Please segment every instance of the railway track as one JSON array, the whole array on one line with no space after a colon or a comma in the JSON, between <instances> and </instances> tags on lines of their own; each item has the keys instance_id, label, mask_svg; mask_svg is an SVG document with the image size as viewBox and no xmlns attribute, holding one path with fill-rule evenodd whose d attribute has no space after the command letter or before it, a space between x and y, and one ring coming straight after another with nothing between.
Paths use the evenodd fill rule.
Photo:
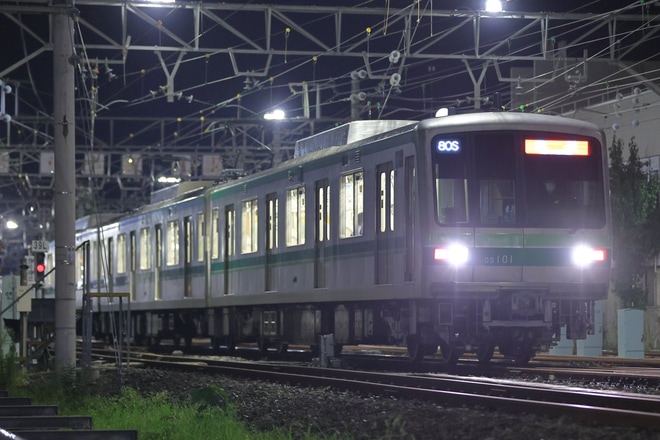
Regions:
<instances>
[{"instance_id":1,"label":"railway track","mask_svg":"<svg viewBox=\"0 0 660 440\"><path fill-rule=\"evenodd\" d=\"M139 364L155 368L175 369L184 371L231 375L303 386L328 387L356 392L430 401L440 404L460 406L469 405L503 411L533 413L548 416L568 418L580 423L655 429L660 425L660 397L626 393L597 391L548 385L532 385L492 379L479 379L433 374L409 374L370 372L340 369L317 368L287 363L238 361L161 355L145 353L132 353L130 369ZM95 351L95 358L114 361L115 353Z\"/></svg>"}]
</instances>

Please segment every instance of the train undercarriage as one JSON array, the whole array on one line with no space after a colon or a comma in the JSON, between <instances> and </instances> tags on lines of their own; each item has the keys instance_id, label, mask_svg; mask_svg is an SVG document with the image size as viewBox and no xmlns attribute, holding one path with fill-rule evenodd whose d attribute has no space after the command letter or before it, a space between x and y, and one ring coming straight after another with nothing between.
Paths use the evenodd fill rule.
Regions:
<instances>
[{"instance_id":1,"label":"train undercarriage","mask_svg":"<svg viewBox=\"0 0 660 440\"><path fill-rule=\"evenodd\" d=\"M434 299L380 302L320 303L268 306L232 307L170 311L138 311L132 313L130 333L135 343L157 345L164 340L171 340L181 348L191 347L194 338L208 338L214 347L232 349L238 344L253 343L262 351L274 348L283 352L291 345L307 345L314 351L320 335L333 334L335 342L335 353L340 352L343 345L385 345L406 347L411 360L420 360L424 357L439 354L449 363L455 363L463 353L474 353L481 363L489 362L496 350L518 364L526 364L537 352L549 349L559 338L561 326L566 325L568 339L584 339L593 328L593 302L582 300L548 300L539 294L527 292L514 292L501 295L497 299L477 298L454 301ZM111 338L112 321L110 313L95 313L94 333L97 338Z\"/></svg>"}]
</instances>

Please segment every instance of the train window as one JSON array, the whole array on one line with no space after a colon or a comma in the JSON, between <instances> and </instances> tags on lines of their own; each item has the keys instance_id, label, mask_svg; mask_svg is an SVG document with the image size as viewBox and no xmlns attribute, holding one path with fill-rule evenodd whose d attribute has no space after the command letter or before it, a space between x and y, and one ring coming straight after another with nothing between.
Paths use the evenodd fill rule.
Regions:
<instances>
[{"instance_id":1,"label":"train window","mask_svg":"<svg viewBox=\"0 0 660 440\"><path fill-rule=\"evenodd\" d=\"M226 220L225 239L226 237L225 246L225 257L233 256L235 253L235 210L233 205L227 205L225 208L225 216Z\"/></svg>"},{"instance_id":2,"label":"train window","mask_svg":"<svg viewBox=\"0 0 660 440\"><path fill-rule=\"evenodd\" d=\"M187 264L191 263L193 258L192 252L193 244L193 230L192 232L193 226L192 216L185 216L184 219L184 263Z\"/></svg>"},{"instance_id":3,"label":"train window","mask_svg":"<svg viewBox=\"0 0 660 440\"><path fill-rule=\"evenodd\" d=\"M474 145L475 151L475 168L479 191L479 217L481 225L504 225L516 223L515 183L516 173L516 151L513 136L509 133L487 133L476 135Z\"/></svg>"},{"instance_id":4,"label":"train window","mask_svg":"<svg viewBox=\"0 0 660 440\"><path fill-rule=\"evenodd\" d=\"M317 240L320 242L330 240L330 224L331 220L330 215L330 187L327 179L325 179L316 183L317 200L316 201L317 210L316 214L317 222Z\"/></svg>"},{"instance_id":5,"label":"train window","mask_svg":"<svg viewBox=\"0 0 660 440\"><path fill-rule=\"evenodd\" d=\"M129 235L129 263L131 272L135 272L136 268L136 231L131 231Z\"/></svg>"},{"instance_id":6,"label":"train window","mask_svg":"<svg viewBox=\"0 0 660 440\"><path fill-rule=\"evenodd\" d=\"M140 270L146 270L151 268L151 260L152 256L151 245L150 228L142 228L140 231L140 243L139 266Z\"/></svg>"},{"instance_id":7,"label":"train window","mask_svg":"<svg viewBox=\"0 0 660 440\"><path fill-rule=\"evenodd\" d=\"M436 165L435 170L435 189L437 201L437 215L440 223L447 224L466 223L468 214L467 191L467 178L457 179L446 179L440 178L440 169Z\"/></svg>"},{"instance_id":8,"label":"train window","mask_svg":"<svg viewBox=\"0 0 660 440\"><path fill-rule=\"evenodd\" d=\"M258 248L258 206L257 199L242 201L242 210L241 214L242 216L241 251L244 254L257 252Z\"/></svg>"},{"instance_id":9,"label":"train window","mask_svg":"<svg viewBox=\"0 0 660 440\"><path fill-rule=\"evenodd\" d=\"M204 213L198 213L197 218L196 232L197 242L197 261L200 262L204 260L205 244L205 237L206 235L205 230Z\"/></svg>"},{"instance_id":10,"label":"train window","mask_svg":"<svg viewBox=\"0 0 660 440\"><path fill-rule=\"evenodd\" d=\"M166 236L166 243L165 247L166 251L166 266L179 265L179 247L180 237L179 224L177 220L168 221L167 225Z\"/></svg>"},{"instance_id":11,"label":"train window","mask_svg":"<svg viewBox=\"0 0 660 440\"><path fill-rule=\"evenodd\" d=\"M298 187L287 190L286 209L286 245L289 246L301 245L305 243L305 186L300 186Z\"/></svg>"},{"instance_id":12,"label":"train window","mask_svg":"<svg viewBox=\"0 0 660 440\"><path fill-rule=\"evenodd\" d=\"M567 228L600 227L605 224L605 197L602 181L602 162L599 143L592 139L571 139L571 141L581 141L590 145L590 155L550 155L528 154L523 155L524 163L526 210L526 225L534 227L563 227ZM562 139L555 134L533 133L535 139Z\"/></svg>"},{"instance_id":13,"label":"train window","mask_svg":"<svg viewBox=\"0 0 660 440\"><path fill-rule=\"evenodd\" d=\"M468 178L469 162L468 149L464 147L466 140L461 136L449 134L444 134L436 137L432 140L434 167L434 186L436 205L436 215L439 222L446 225L453 225L467 222L469 213L468 208Z\"/></svg>"},{"instance_id":14,"label":"train window","mask_svg":"<svg viewBox=\"0 0 660 440\"><path fill-rule=\"evenodd\" d=\"M114 259L113 253L115 250L113 246L113 241L114 243L113 237L108 237L106 246L107 254L107 274L108 282L111 283L113 282L114 272ZM46 266L49 267L51 266Z\"/></svg>"},{"instance_id":15,"label":"train window","mask_svg":"<svg viewBox=\"0 0 660 440\"><path fill-rule=\"evenodd\" d=\"M116 270L118 274L122 274L126 273L127 268L126 261L126 234L120 234L117 238L117 244L116 260L117 258L116 266Z\"/></svg>"},{"instance_id":16,"label":"train window","mask_svg":"<svg viewBox=\"0 0 660 440\"><path fill-rule=\"evenodd\" d=\"M266 211L267 219L266 217L267 227L267 241L266 245L269 250L278 248L278 218L279 214L278 209L279 208L277 196L274 192L266 196Z\"/></svg>"},{"instance_id":17,"label":"train window","mask_svg":"<svg viewBox=\"0 0 660 440\"><path fill-rule=\"evenodd\" d=\"M380 198L379 205L380 212L378 217L379 221L379 232L394 231L394 171L391 167L391 163L386 166L391 169L379 170L379 194ZM387 224L389 219L389 225Z\"/></svg>"},{"instance_id":18,"label":"train window","mask_svg":"<svg viewBox=\"0 0 660 440\"><path fill-rule=\"evenodd\" d=\"M362 170L340 176L339 211L339 234L340 238L345 238L363 235L363 214L364 192L364 175Z\"/></svg>"},{"instance_id":19,"label":"train window","mask_svg":"<svg viewBox=\"0 0 660 440\"><path fill-rule=\"evenodd\" d=\"M76 268L77 280L76 285L78 289L82 289L85 278L84 254L85 248L86 247L82 246L76 250ZM53 267L52 265L47 267Z\"/></svg>"},{"instance_id":20,"label":"train window","mask_svg":"<svg viewBox=\"0 0 660 440\"><path fill-rule=\"evenodd\" d=\"M395 218L395 208L394 210L395 204L394 205L395 197L395 174L394 170L390 170L389 175L390 197L390 230L394 232Z\"/></svg>"},{"instance_id":21,"label":"train window","mask_svg":"<svg viewBox=\"0 0 660 440\"><path fill-rule=\"evenodd\" d=\"M211 259L219 259L219 226L220 228L219 219L220 221L219 212L219 208L213 208L211 215Z\"/></svg>"},{"instance_id":22,"label":"train window","mask_svg":"<svg viewBox=\"0 0 660 440\"><path fill-rule=\"evenodd\" d=\"M158 301L162 299L162 288L161 271L163 260L163 239L162 224L157 222L154 227L155 258L154 284L154 299Z\"/></svg>"}]
</instances>

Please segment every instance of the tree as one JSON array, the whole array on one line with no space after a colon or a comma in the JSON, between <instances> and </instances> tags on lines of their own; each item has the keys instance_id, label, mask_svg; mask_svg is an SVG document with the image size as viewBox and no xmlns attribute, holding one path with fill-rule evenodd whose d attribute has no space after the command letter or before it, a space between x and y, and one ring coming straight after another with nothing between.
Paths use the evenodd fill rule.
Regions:
<instances>
[{"instance_id":1,"label":"tree","mask_svg":"<svg viewBox=\"0 0 660 440\"><path fill-rule=\"evenodd\" d=\"M613 223L613 255L614 267L612 276L614 290L621 300L624 308L644 308L646 304L646 289L644 285L644 274L651 258L655 257L660 249L660 204L658 200L660 185L657 177L644 171L644 163L640 160L638 149L633 137L628 144L628 161L624 160L624 144L622 140L615 137L610 148L610 186Z\"/></svg>"}]
</instances>

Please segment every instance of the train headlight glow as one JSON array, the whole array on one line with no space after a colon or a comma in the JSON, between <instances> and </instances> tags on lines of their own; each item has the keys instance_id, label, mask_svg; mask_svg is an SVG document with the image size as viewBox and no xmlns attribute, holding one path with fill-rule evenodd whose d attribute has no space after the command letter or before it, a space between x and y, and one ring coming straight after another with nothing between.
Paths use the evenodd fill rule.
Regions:
<instances>
[{"instance_id":1,"label":"train headlight glow","mask_svg":"<svg viewBox=\"0 0 660 440\"><path fill-rule=\"evenodd\" d=\"M579 245L574 248L572 252L572 260L575 265L580 267L584 267L588 266L593 263L597 262L601 262L605 261L606 257L606 253L605 249L599 249L593 248L583 245Z\"/></svg>"},{"instance_id":2,"label":"train headlight glow","mask_svg":"<svg viewBox=\"0 0 660 440\"><path fill-rule=\"evenodd\" d=\"M437 261L443 261L448 263L454 266L458 266L464 264L468 261L469 252L467 247L459 244L455 244L447 247L441 247L435 248L434 253L434 259Z\"/></svg>"}]
</instances>

